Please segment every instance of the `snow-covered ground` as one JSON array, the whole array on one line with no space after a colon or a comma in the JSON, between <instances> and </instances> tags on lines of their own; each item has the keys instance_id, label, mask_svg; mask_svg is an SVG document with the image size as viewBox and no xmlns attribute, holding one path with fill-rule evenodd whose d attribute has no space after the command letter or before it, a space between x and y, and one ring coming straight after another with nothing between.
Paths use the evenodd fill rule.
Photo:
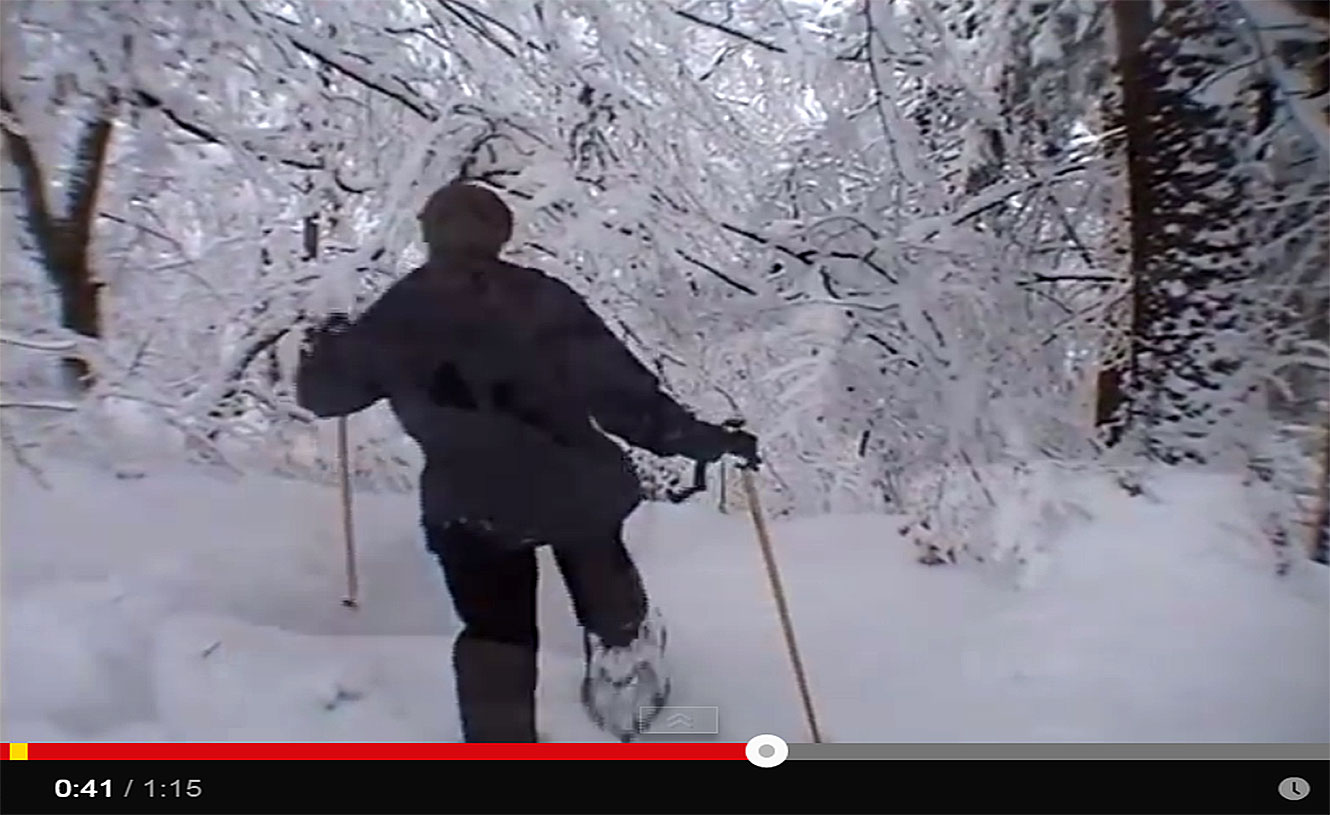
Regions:
<instances>
[{"instance_id":1,"label":"snow-covered ground","mask_svg":"<svg viewBox=\"0 0 1330 815\"><path fill-rule=\"evenodd\" d=\"M355 611L339 605L344 580L335 491L266 477L225 480L199 470L167 468L127 481L72 464L47 474L55 488L47 492L7 461L0 496L3 639L0 734L5 741L106 740L457 741L449 657L455 623L440 575L419 541L412 496L357 496L363 606ZM1284 580L1271 575L1263 558L1234 541L1232 498L1222 480L1181 475L1161 483L1157 502L1105 489L1091 490L1093 520L1063 532L1039 581L1019 589L993 569L922 567L886 517L822 517L774 524L773 533L826 737L834 741L1325 741L1330 738L1330 586L1326 568L1307 562ZM630 537L656 601L669 619L678 704L719 706L723 739L739 741L765 731L804 741L801 713L753 531L746 518L692 506L647 505L631 520ZM553 568L543 583L541 727L555 741L607 740L585 721L575 697L581 646Z\"/></svg>"}]
</instances>

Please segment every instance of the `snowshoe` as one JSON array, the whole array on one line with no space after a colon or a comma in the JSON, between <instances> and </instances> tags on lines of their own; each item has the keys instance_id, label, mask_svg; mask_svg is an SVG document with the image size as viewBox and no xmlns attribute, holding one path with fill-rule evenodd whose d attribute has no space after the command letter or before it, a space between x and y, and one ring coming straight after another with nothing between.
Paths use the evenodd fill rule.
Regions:
<instances>
[{"instance_id":1,"label":"snowshoe","mask_svg":"<svg viewBox=\"0 0 1330 815\"><path fill-rule=\"evenodd\" d=\"M607 647L592 633L584 632L585 672L581 690L581 700L591 719L598 727L625 742L644 731L652 722L669 697L670 682L664 663L666 633L658 615L652 614L641 626L636 637L630 644L620 647Z\"/></svg>"}]
</instances>

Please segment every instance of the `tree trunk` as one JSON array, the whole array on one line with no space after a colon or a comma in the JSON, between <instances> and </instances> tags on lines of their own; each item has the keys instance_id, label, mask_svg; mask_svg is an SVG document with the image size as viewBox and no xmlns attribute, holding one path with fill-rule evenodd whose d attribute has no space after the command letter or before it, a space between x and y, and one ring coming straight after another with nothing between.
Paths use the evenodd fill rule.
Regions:
<instances>
[{"instance_id":1,"label":"tree trunk","mask_svg":"<svg viewBox=\"0 0 1330 815\"><path fill-rule=\"evenodd\" d=\"M1239 134L1233 126L1234 99L1204 96L1231 67L1233 41L1225 4L1190 0L1168 0L1154 18L1155 4L1115 0L1113 9L1118 29L1129 196L1131 273L1130 358L1123 387L1121 418L1151 458L1166 463L1208 463L1221 454L1237 453L1256 385L1250 383L1243 357L1254 308L1246 290L1256 270L1250 254L1254 207L1245 170L1230 147Z\"/></svg>"},{"instance_id":2,"label":"tree trunk","mask_svg":"<svg viewBox=\"0 0 1330 815\"><path fill-rule=\"evenodd\" d=\"M102 283L94 278L85 249L57 253L65 256L56 261L57 266L48 264L48 273L56 283L59 298L61 326L82 336L95 339L102 337L102 313L100 299ZM70 355L60 360L66 380L75 390L86 390L94 383L93 372L87 360L81 356Z\"/></svg>"},{"instance_id":3,"label":"tree trunk","mask_svg":"<svg viewBox=\"0 0 1330 815\"><path fill-rule=\"evenodd\" d=\"M112 93L102 104L97 116L86 123L77 143L73 166L66 186L69 191L63 215L52 212L47 194L45 174L26 135L5 127L3 132L19 176L26 221L36 243L40 260L57 293L61 326L82 336L96 339L102 336L101 283L94 274L91 262L92 226L112 135L116 97ZM83 356L70 355L62 359L62 369L73 390L84 391L93 385L93 371ZM0 108L12 118L18 116L7 95L0 91Z\"/></svg>"},{"instance_id":4,"label":"tree trunk","mask_svg":"<svg viewBox=\"0 0 1330 815\"><path fill-rule=\"evenodd\" d=\"M1151 149L1150 111L1157 106L1143 77L1147 71L1145 44L1154 26L1151 4L1126 0L1114 0L1113 9L1117 32L1118 65L1121 87L1121 113L1126 139L1124 149L1126 169L1128 241L1131 260L1131 282L1128 312L1129 338L1134 351L1123 361L1100 370L1097 384L1096 423L1105 430L1108 443L1114 446L1122 440L1130 420L1131 406L1127 391L1135 355L1144 333L1142 297L1146 288L1141 260L1147 244L1151 213L1156 209L1145 163L1146 151Z\"/></svg>"}]
</instances>

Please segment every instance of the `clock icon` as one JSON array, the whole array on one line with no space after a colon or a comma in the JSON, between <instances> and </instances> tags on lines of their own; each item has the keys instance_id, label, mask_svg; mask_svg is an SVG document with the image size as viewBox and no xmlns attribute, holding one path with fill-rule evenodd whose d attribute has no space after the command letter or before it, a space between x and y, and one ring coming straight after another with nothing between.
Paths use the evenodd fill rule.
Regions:
<instances>
[{"instance_id":1,"label":"clock icon","mask_svg":"<svg viewBox=\"0 0 1330 815\"><path fill-rule=\"evenodd\" d=\"M1278 789L1280 795L1284 798L1291 801L1298 801L1306 798L1310 791L1310 787L1307 781L1299 777L1289 777L1280 782Z\"/></svg>"}]
</instances>

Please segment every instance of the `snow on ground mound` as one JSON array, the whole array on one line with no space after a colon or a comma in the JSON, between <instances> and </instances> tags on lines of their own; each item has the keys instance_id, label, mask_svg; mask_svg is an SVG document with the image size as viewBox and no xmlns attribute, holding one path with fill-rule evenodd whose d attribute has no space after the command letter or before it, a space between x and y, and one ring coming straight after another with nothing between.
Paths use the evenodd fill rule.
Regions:
<instances>
[{"instance_id":1,"label":"snow on ground mound","mask_svg":"<svg viewBox=\"0 0 1330 815\"><path fill-rule=\"evenodd\" d=\"M450 644L456 625L438 569L419 541L413 496L356 496L363 607L344 609L336 494L329 489L257 476L230 483L188 468L125 481L73 466L51 474L52 492L8 466L1 486L0 727L6 740L448 741L459 738L450 671ZM1095 520L1062 531L1038 580L1016 583L992 568L923 567L897 535L894 519L878 516L808 518L772 526L824 731L839 741L1321 741L1330 737L1325 701L1330 686L1327 569L1308 563L1287 579L1274 578L1262 558L1242 542L1229 483L1221 479L1177 475L1163 480L1153 501L1090 485L1084 503ZM753 529L746 518L689 506L647 505L630 520L628 534L654 598L669 622L677 704L718 706L724 740L743 740L763 731L804 740L800 709ZM552 741L607 740L587 723L575 700L581 653L577 630L548 554L543 552L541 726Z\"/></svg>"}]
</instances>

